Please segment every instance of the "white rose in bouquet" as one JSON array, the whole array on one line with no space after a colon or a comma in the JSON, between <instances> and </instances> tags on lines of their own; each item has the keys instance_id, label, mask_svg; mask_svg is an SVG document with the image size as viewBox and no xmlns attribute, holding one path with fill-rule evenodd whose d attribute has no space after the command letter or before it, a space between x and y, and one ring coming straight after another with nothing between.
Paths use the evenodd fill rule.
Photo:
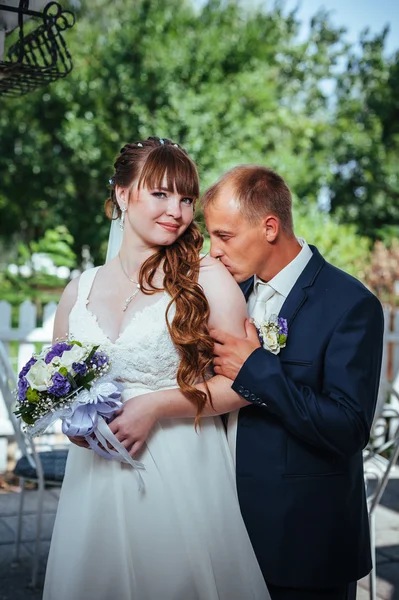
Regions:
<instances>
[{"instance_id":1,"label":"white rose in bouquet","mask_svg":"<svg viewBox=\"0 0 399 600\"><path fill-rule=\"evenodd\" d=\"M30 387L39 391L44 391L48 388L54 368L46 364L44 360L39 359L32 365L28 372L25 376L27 380Z\"/></svg>"}]
</instances>

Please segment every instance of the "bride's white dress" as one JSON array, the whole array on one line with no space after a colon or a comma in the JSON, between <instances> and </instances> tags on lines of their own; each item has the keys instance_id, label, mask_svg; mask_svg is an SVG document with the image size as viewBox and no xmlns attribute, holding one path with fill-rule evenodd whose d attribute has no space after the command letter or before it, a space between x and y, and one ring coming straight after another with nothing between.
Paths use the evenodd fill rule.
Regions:
<instances>
[{"instance_id":1,"label":"bride's white dress","mask_svg":"<svg viewBox=\"0 0 399 600\"><path fill-rule=\"evenodd\" d=\"M137 474L129 465L101 458L92 451L74 446L70 449L48 561L43 600L266 600L270 598L241 517L236 492L234 467L220 418L204 418L197 433L190 419L166 420L157 424L139 458L147 469L141 472L144 480L144 490L139 493ZM178 354L170 339L165 320L165 310L170 298L161 293L156 301L134 314L128 326L113 344L102 331L94 315L88 310L87 301L97 269L90 269L81 276L77 301L70 315L70 332L76 339L100 344L112 361L112 373L124 381L123 400L150 391L177 387L175 376L179 362Z\"/></svg>"}]
</instances>

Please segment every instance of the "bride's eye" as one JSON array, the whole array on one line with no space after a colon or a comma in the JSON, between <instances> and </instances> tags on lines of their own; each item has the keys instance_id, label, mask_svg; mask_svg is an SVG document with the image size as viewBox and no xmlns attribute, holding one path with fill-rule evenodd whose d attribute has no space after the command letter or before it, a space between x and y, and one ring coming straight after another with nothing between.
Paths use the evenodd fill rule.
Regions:
<instances>
[{"instance_id":1,"label":"bride's eye","mask_svg":"<svg viewBox=\"0 0 399 600\"><path fill-rule=\"evenodd\" d=\"M181 199L181 201L186 204L188 205L192 205L194 203L194 199L193 198L185 197Z\"/></svg>"}]
</instances>

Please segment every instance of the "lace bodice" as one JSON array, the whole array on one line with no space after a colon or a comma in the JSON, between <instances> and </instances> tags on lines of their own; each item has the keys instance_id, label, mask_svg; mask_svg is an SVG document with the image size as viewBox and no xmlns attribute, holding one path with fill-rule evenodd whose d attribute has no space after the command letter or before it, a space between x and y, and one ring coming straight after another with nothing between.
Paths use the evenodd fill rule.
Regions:
<instances>
[{"instance_id":1,"label":"lace bodice","mask_svg":"<svg viewBox=\"0 0 399 600\"><path fill-rule=\"evenodd\" d=\"M111 363L111 373L125 384L124 399L147 392L177 387L176 375L180 359L177 351L171 340L167 327L165 313L170 298L166 293L160 294L158 300L133 314L128 324L116 341L112 342L105 334L100 327L96 317L88 308L88 299L95 276L99 267L82 272L79 283L77 300L71 311L69 319L69 331L77 340L100 344L102 350L109 356ZM174 318L173 306L169 312L169 319Z\"/></svg>"}]
</instances>

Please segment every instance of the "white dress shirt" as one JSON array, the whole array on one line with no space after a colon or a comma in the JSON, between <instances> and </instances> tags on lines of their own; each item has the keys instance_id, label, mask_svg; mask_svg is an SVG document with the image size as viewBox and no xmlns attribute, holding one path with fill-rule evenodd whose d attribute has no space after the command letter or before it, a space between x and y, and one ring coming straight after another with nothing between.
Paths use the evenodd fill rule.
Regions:
<instances>
[{"instance_id":1,"label":"white dress shirt","mask_svg":"<svg viewBox=\"0 0 399 600\"><path fill-rule=\"evenodd\" d=\"M312 252L306 241L302 238L297 238L301 246L301 250L297 256L268 282L265 282L255 275L254 280L254 287L249 297L247 305L248 311L248 315L254 319L257 324L269 320L272 315L278 315L287 297L291 291L302 272L312 257ZM228 425L228 438L230 450L235 462L236 448L236 442L238 415L239 411L234 411L229 414Z\"/></svg>"}]
</instances>

